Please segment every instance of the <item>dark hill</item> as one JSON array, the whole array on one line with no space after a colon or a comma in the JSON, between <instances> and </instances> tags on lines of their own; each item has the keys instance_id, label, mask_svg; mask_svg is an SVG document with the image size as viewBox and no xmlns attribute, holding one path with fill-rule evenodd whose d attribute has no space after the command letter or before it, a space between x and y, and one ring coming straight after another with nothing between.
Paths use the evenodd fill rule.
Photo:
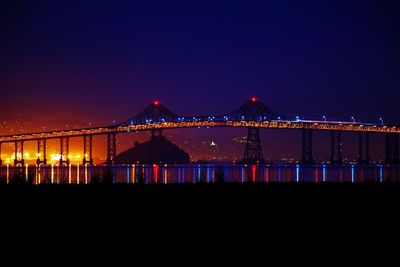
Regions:
<instances>
[{"instance_id":1,"label":"dark hill","mask_svg":"<svg viewBox=\"0 0 400 267\"><path fill-rule=\"evenodd\" d=\"M116 157L115 164L134 164L138 162L148 164L158 163L173 164L183 164L190 163L190 159L189 154L168 140L164 136L159 138L155 138L149 141L142 143L136 142L133 147L123 152Z\"/></svg>"}]
</instances>

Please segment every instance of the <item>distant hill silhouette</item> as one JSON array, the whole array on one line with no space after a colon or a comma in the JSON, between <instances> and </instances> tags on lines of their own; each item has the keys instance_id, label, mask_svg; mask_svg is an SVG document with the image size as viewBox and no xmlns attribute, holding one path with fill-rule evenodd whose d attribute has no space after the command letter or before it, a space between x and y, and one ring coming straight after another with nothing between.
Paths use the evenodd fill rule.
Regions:
<instances>
[{"instance_id":1,"label":"distant hill silhouette","mask_svg":"<svg viewBox=\"0 0 400 267\"><path fill-rule=\"evenodd\" d=\"M137 162L148 164L160 163L169 164L183 164L190 163L190 159L189 154L168 140L164 137L160 137L158 138L153 138L149 141L142 143L136 142L133 147L123 152L116 157L115 162L117 164L133 164Z\"/></svg>"}]
</instances>

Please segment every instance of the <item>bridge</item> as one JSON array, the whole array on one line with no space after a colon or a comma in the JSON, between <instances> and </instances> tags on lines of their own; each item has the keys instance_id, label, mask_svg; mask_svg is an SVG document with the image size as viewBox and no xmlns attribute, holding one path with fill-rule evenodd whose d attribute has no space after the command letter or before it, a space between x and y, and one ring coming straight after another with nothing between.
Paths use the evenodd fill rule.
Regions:
<instances>
[{"instance_id":1,"label":"bridge","mask_svg":"<svg viewBox=\"0 0 400 267\"><path fill-rule=\"evenodd\" d=\"M102 135L107 135L107 164L113 164L117 155L116 144L118 134L134 132L151 131L153 138L160 137L163 130L185 128L220 127L244 127L248 129L248 133L243 162L250 164L265 162L260 141L259 130L263 128L274 129L298 129L302 131L302 154L301 163L306 164L314 163L312 152L312 137L314 131L331 131L331 153L330 162L337 165L342 163L342 151L341 132L353 132L359 135L359 149L358 164L370 164L369 141L369 133L380 133L385 134L385 164L399 164L399 140L400 126L349 121L303 120L297 117L292 118L273 110L253 97L238 109L222 115L194 116L181 116L169 110L158 101L154 101L145 110L128 120L118 124L104 127L86 128L81 129L53 131L0 136L0 165L2 165L1 154L2 144L13 143L15 147L15 154L14 165L24 165L24 142L37 142L37 165L47 164L46 151L47 140L54 139L60 139L60 165L69 165L69 144L70 138L82 138L83 157L83 164L93 164L93 153L92 148L93 136Z\"/></svg>"}]
</instances>

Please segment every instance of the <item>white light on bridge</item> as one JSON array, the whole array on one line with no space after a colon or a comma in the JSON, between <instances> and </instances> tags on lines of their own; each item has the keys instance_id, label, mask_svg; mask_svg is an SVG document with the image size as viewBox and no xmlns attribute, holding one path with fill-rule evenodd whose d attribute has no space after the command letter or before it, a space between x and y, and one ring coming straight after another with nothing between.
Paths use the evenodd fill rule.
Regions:
<instances>
[{"instance_id":1,"label":"white light on bridge","mask_svg":"<svg viewBox=\"0 0 400 267\"><path fill-rule=\"evenodd\" d=\"M61 157L61 155L59 154L52 154L51 157L51 161L60 161Z\"/></svg>"}]
</instances>

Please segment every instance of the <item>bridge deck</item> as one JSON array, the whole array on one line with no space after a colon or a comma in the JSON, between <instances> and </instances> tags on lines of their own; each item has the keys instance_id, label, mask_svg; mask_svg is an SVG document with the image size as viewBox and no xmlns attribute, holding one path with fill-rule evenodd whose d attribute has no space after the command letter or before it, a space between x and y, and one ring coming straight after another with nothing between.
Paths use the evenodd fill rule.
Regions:
<instances>
[{"instance_id":1,"label":"bridge deck","mask_svg":"<svg viewBox=\"0 0 400 267\"><path fill-rule=\"evenodd\" d=\"M210 127L250 127L276 129L308 129L324 131L366 132L377 133L400 133L400 127L394 126L367 124L348 122L316 121L290 121L275 120L271 121L201 121L179 122L168 122L148 124L139 124L123 126L117 126L93 128L79 129L64 131L58 131L31 133L15 135L0 136L0 143L6 143L18 141L29 141L43 139L54 139L64 137L78 137L88 135L105 135L111 133L125 133L143 131L147 131L155 129L170 129L187 128Z\"/></svg>"}]
</instances>

